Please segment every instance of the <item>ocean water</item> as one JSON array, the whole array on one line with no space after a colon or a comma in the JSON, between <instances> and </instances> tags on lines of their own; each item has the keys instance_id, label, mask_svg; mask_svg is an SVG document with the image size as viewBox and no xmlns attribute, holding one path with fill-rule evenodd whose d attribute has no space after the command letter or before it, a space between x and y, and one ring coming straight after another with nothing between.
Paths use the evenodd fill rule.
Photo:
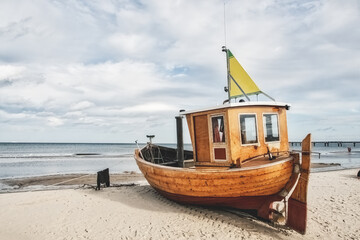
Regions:
<instances>
[{"instance_id":1,"label":"ocean water","mask_svg":"<svg viewBox=\"0 0 360 240\"><path fill-rule=\"evenodd\" d=\"M360 168L360 144L356 144L355 147L351 144L343 144L341 147L336 144L330 144L330 146L324 146L324 143L318 143L314 146L312 146L312 150L313 154L311 156L311 163L322 163L329 164L336 163L341 165L339 166L332 166L324 168L314 168L310 170L313 172L326 171L346 169L356 168ZM290 144L290 149L295 150L301 150L301 146L291 146ZM347 151L349 146L351 148L351 152ZM320 154L320 158L319 156L318 152Z\"/></svg>"},{"instance_id":2,"label":"ocean water","mask_svg":"<svg viewBox=\"0 0 360 240\"><path fill-rule=\"evenodd\" d=\"M104 169L109 168L110 173L121 173L127 171L131 171L140 172L134 159L134 151L138 146L134 143L45 143L0 143L0 179L38 176L62 174L83 173L87 174L96 172ZM191 144L185 144L184 149L191 150ZM162 144L163 146L176 147L176 144ZM141 149L145 144L139 144Z\"/></svg>"},{"instance_id":3,"label":"ocean water","mask_svg":"<svg viewBox=\"0 0 360 240\"><path fill-rule=\"evenodd\" d=\"M133 155L136 144L99 144L65 143L0 143L0 178L26 177L59 174L82 173L95 173L103 169L108 168L114 173L126 171L137 171L137 166L133 159Z\"/></svg>"},{"instance_id":4,"label":"ocean water","mask_svg":"<svg viewBox=\"0 0 360 240\"><path fill-rule=\"evenodd\" d=\"M135 147L137 148L136 144L129 144L125 143L117 144L72 143L0 143L0 179L50 175L57 174L86 173L93 173L109 167L110 173L120 173L126 171L131 171L140 172L133 157ZM334 166L329 168L315 169L311 171L319 171L352 168L360 168L360 143L355 147L351 146L352 151L348 153L347 146L338 147L337 145L325 147L320 144L312 148L312 151L322 153L320 158L315 154L312 155L312 162L317 163L338 163L342 166ZM160 144L162 145L175 148L177 144ZM192 150L191 144L185 144L185 149ZM301 146L290 146L294 150L300 150ZM145 144L139 144L141 148Z\"/></svg>"}]
</instances>

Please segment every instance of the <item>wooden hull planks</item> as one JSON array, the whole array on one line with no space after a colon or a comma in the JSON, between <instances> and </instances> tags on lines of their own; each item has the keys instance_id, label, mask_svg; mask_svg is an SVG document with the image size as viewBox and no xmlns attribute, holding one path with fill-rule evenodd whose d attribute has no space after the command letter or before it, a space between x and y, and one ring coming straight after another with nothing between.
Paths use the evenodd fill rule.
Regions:
<instances>
[{"instance_id":1,"label":"wooden hull planks","mask_svg":"<svg viewBox=\"0 0 360 240\"><path fill-rule=\"evenodd\" d=\"M135 157L140 169L151 186L161 191L184 196L203 197L231 197L254 196L265 196L274 195L280 192L285 187L293 173L294 160L292 156L281 161L256 168L250 169L243 168L231 169L226 169L210 171L203 169L197 169L166 167L144 161L137 151Z\"/></svg>"}]
</instances>

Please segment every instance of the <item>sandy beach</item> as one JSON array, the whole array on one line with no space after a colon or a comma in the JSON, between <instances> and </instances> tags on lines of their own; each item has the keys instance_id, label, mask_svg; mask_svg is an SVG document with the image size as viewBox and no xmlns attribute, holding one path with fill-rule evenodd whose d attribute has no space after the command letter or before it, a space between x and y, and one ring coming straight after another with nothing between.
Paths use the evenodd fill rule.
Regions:
<instances>
[{"instance_id":1,"label":"sandy beach","mask_svg":"<svg viewBox=\"0 0 360 240\"><path fill-rule=\"evenodd\" d=\"M7 180L6 184L22 184L18 191L0 194L0 206L1 210L0 227L1 239L155 239L359 239L360 231L359 225L360 219L360 196L359 192L360 180L356 176L358 169L313 173L310 176L308 203L308 218L307 231L305 235L301 235L290 229L262 221L244 212L218 208L206 208L181 205L165 199L149 186L140 174L134 173L111 175L113 187L107 188L97 191L93 190L95 176L76 175L57 177L51 176L39 178L35 181L13 180ZM39 184L55 187L61 185L60 189L42 188L48 190L26 190L26 184L31 185L30 181L35 186Z\"/></svg>"}]
</instances>

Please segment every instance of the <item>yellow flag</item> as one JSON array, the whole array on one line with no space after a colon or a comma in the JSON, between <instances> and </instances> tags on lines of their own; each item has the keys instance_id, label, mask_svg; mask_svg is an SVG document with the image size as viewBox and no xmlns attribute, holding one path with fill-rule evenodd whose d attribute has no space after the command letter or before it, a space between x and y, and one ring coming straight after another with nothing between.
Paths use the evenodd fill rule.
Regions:
<instances>
[{"instance_id":1,"label":"yellow flag","mask_svg":"<svg viewBox=\"0 0 360 240\"><path fill-rule=\"evenodd\" d=\"M230 51L229 49L228 51L229 62L230 86L230 98L232 98L244 96L244 92L247 95L257 94L261 93L261 91L255 83L250 77L237 60ZM242 88L243 92L239 89Z\"/></svg>"}]
</instances>

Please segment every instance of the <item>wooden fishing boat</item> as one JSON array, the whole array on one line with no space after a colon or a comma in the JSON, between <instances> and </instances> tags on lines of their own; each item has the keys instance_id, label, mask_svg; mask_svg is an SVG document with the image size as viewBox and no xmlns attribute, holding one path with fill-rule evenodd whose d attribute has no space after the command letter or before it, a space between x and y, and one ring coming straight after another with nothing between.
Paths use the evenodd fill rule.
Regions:
<instances>
[{"instance_id":1,"label":"wooden fishing boat","mask_svg":"<svg viewBox=\"0 0 360 240\"><path fill-rule=\"evenodd\" d=\"M282 211L275 208L275 203L283 202L285 207L284 211L287 225L302 233L305 233L307 212L306 205L307 186L309 174L311 138L309 134L302 142L302 153L289 151L289 146L286 113L290 106L284 103L274 102L230 102L233 97L245 96L248 100L248 95L262 93L242 68L238 62L231 62L234 58L229 50L224 48L227 55L228 71L229 101L220 106L192 111L183 111L176 117L178 141L178 148L174 149L158 146L149 142L144 148L135 150L135 158L138 166L151 186L164 196L177 202L190 204L233 207L240 209L256 209L259 217L268 220L275 219ZM185 116L192 143L193 151L184 151L182 134L182 120ZM248 86L240 86L235 71L240 71L242 79L245 73L251 82L247 79Z\"/></svg>"}]
</instances>

